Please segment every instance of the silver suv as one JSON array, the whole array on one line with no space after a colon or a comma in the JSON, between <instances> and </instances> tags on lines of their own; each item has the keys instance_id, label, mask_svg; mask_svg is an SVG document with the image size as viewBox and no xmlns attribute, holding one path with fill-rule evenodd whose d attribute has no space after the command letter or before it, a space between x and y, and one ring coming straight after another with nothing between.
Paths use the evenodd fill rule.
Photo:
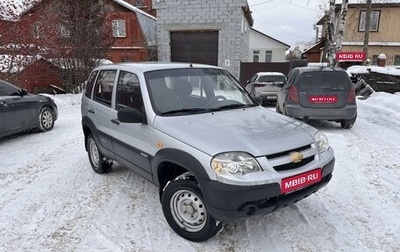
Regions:
<instances>
[{"instance_id":1,"label":"silver suv","mask_svg":"<svg viewBox=\"0 0 400 252\"><path fill-rule=\"evenodd\" d=\"M223 223L235 219L245 218L258 214L266 214L305 198L327 184L331 179L335 161L334 152L330 147L326 136L309 125L271 111L258 105L231 74L225 70L214 66L177 63L125 63L97 67L91 74L82 97L82 123L86 148L91 166L98 173L108 173L113 160L135 171L158 186L164 216L173 230L185 239L198 242L207 240L217 234L223 227Z\"/></svg>"}]
</instances>

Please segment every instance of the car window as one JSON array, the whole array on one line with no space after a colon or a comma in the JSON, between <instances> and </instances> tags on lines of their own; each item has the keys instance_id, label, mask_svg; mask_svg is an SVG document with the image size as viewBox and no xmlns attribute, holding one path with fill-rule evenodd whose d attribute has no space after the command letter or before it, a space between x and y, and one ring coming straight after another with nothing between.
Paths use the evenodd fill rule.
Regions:
<instances>
[{"instance_id":1,"label":"car window","mask_svg":"<svg viewBox=\"0 0 400 252\"><path fill-rule=\"evenodd\" d=\"M124 108L133 108L142 111L143 106L143 102L138 76L130 72L120 71L117 84L116 106L117 110Z\"/></svg>"},{"instance_id":2,"label":"car window","mask_svg":"<svg viewBox=\"0 0 400 252\"><path fill-rule=\"evenodd\" d=\"M265 83L270 82L272 84L286 84L286 78L284 76L270 75L259 76L258 82Z\"/></svg>"},{"instance_id":3,"label":"car window","mask_svg":"<svg viewBox=\"0 0 400 252\"><path fill-rule=\"evenodd\" d=\"M110 107L111 107L112 92L116 75L116 70L104 70L99 72L99 75L96 82L94 90L94 95L93 99L101 103Z\"/></svg>"},{"instance_id":4,"label":"car window","mask_svg":"<svg viewBox=\"0 0 400 252\"><path fill-rule=\"evenodd\" d=\"M85 91L85 96L90 98L92 93L92 91L96 78L98 71L93 71L95 72L92 72L88 79L87 84Z\"/></svg>"},{"instance_id":5,"label":"car window","mask_svg":"<svg viewBox=\"0 0 400 252\"><path fill-rule=\"evenodd\" d=\"M19 89L16 87L7 82L3 81L0 80L0 96L9 96L13 94L18 93Z\"/></svg>"},{"instance_id":6,"label":"car window","mask_svg":"<svg viewBox=\"0 0 400 252\"><path fill-rule=\"evenodd\" d=\"M210 108L210 103L215 101L215 107L237 104L248 105L254 105L248 94L233 76L226 71L219 69L214 69L187 68L183 69L173 69L152 71L145 73L146 82L155 113L162 114L169 111L187 109L205 110ZM219 99L224 100L217 104Z\"/></svg>"},{"instance_id":7,"label":"car window","mask_svg":"<svg viewBox=\"0 0 400 252\"><path fill-rule=\"evenodd\" d=\"M350 85L350 80L348 76L345 72L323 71L317 71L315 72L306 72L302 74L299 80L297 85L304 90L308 90L318 88L340 88L347 89Z\"/></svg>"}]
</instances>

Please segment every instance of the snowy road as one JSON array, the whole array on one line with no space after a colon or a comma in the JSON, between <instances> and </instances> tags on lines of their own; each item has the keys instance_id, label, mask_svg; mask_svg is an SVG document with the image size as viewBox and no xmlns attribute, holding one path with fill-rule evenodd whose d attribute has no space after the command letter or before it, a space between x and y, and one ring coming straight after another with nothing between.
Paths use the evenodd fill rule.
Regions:
<instances>
[{"instance_id":1,"label":"snowy road","mask_svg":"<svg viewBox=\"0 0 400 252\"><path fill-rule=\"evenodd\" d=\"M400 95L379 94L364 101L359 101L359 116L352 130L342 130L338 124L327 122L312 122L311 124L327 134L336 154L336 164L332 181L320 191L297 204L265 216L259 216L243 221L227 223L223 231L213 239L203 243L193 243L182 239L171 230L163 217L156 187L146 180L120 166L116 165L111 173L102 176L92 171L83 145L83 136L81 131L79 97L75 95L56 96L55 100L59 106L59 118L53 131L40 134L26 134L0 140L0 251L86 251L227 251L231 252L240 251L400 251L400 104L393 108L384 102L400 103Z\"/></svg>"}]
</instances>

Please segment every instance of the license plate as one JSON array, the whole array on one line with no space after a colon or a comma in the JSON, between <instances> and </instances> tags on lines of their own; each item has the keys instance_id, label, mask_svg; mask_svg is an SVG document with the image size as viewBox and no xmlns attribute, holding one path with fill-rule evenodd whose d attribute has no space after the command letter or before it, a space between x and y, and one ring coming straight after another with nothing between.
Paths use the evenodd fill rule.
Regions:
<instances>
[{"instance_id":1,"label":"license plate","mask_svg":"<svg viewBox=\"0 0 400 252\"><path fill-rule=\"evenodd\" d=\"M321 95L319 96L309 96L309 102L312 103L328 103L328 104L332 103L336 103L338 101L338 97L335 95Z\"/></svg>"},{"instance_id":2,"label":"license plate","mask_svg":"<svg viewBox=\"0 0 400 252\"><path fill-rule=\"evenodd\" d=\"M281 184L281 190L283 194L284 194L295 191L313 184L321 181L321 169L317 169L305 173L282 179Z\"/></svg>"}]
</instances>

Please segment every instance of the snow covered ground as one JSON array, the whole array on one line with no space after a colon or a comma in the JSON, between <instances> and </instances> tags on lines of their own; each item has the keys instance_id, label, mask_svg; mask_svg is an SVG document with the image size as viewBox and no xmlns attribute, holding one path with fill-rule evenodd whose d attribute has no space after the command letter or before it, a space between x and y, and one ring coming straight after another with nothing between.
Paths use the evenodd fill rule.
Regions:
<instances>
[{"instance_id":1,"label":"snow covered ground","mask_svg":"<svg viewBox=\"0 0 400 252\"><path fill-rule=\"evenodd\" d=\"M58 95L54 97L59 107L59 119L52 131L45 133L24 134L0 140L0 251L86 251L186 251L332 251L400 251L400 94L375 93L368 100L358 100L359 109L357 122L351 130L342 130L338 124L329 122L312 122L311 124L327 134L336 154L336 164L332 181L317 193L296 204L271 214L225 224L224 230L214 238L204 243L192 243L181 238L170 229L163 216L156 187L146 180L121 166L116 165L111 173L102 176L92 171L83 144L83 137L80 121L80 95Z\"/></svg>"}]
</instances>

